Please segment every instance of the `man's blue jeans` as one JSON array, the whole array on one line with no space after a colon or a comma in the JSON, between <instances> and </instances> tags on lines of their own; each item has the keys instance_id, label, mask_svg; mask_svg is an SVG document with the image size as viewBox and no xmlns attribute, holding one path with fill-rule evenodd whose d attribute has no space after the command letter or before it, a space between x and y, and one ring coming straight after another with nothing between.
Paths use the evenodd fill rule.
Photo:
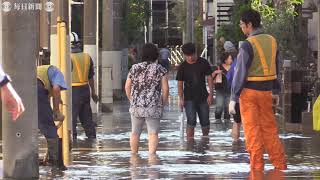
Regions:
<instances>
[{"instance_id":1,"label":"man's blue jeans","mask_svg":"<svg viewBox=\"0 0 320 180\"><path fill-rule=\"evenodd\" d=\"M187 123L188 127L192 127L193 129L196 125L197 123L197 114L198 114L200 122L201 127L204 128L208 128L210 127L209 116L209 106L207 102L205 101L206 102L197 103L193 101L185 101L185 108L187 119Z\"/></svg>"}]
</instances>

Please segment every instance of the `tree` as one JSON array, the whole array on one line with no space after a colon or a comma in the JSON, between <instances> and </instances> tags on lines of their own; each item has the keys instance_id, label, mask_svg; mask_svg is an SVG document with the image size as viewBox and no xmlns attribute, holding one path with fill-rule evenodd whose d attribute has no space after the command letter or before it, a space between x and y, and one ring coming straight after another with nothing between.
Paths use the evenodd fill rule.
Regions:
<instances>
[{"instance_id":1,"label":"tree","mask_svg":"<svg viewBox=\"0 0 320 180\"><path fill-rule=\"evenodd\" d=\"M243 35L239 26L240 16L241 12L247 9L252 8L260 12L262 16L262 24L265 32L270 34L274 36L277 40L280 52L280 56L284 59L287 58L295 60L300 60L305 59L306 53L305 46L307 42L307 37L306 33L302 32L299 27L299 11L297 7L301 6L304 0L279 0L275 2L271 0L267 0L265 4L260 0L253 0L249 1L237 0L232 10L231 24L221 26L218 30L216 37L218 39L223 36L227 40L231 41L236 44L241 40L245 40L245 36ZM218 46L218 53L224 49Z\"/></svg>"},{"instance_id":2,"label":"tree","mask_svg":"<svg viewBox=\"0 0 320 180\"><path fill-rule=\"evenodd\" d=\"M280 0L273 4L271 0L264 4L259 0L252 0L251 5L252 8L260 12L262 16L262 23L265 31L273 36L277 39L280 55L284 59L290 59L302 62L306 58L307 50L307 34L306 32L302 32L299 23L302 19L298 16L300 12L298 7L302 5L303 0Z\"/></svg>"},{"instance_id":3,"label":"tree","mask_svg":"<svg viewBox=\"0 0 320 180\"><path fill-rule=\"evenodd\" d=\"M239 25L240 19L240 15L243 11L248 9L251 8L249 1L237 0L235 2L235 4L232 9L231 22L230 24L226 24L219 27L215 36L218 41L222 36L223 38L224 36L225 40L233 42L233 44L238 44L239 41L243 41L245 38L245 37L242 32ZM218 55L222 53L224 51L223 47L224 46L220 43L217 44L217 49Z\"/></svg>"},{"instance_id":4,"label":"tree","mask_svg":"<svg viewBox=\"0 0 320 180\"><path fill-rule=\"evenodd\" d=\"M185 29L186 23L186 9L185 5L183 1L177 1L176 4L173 9L173 12L176 18L177 22L178 25L183 29Z\"/></svg>"},{"instance_id":5,"label":"tree","mask_svg":"<svg viewBox=\"0 0 320 180\"><path fill-rule=\"evenodd\" d=\"M144 42L144 28L145 22L148 17L148 13L149 11L148 6L147 6L145 1L137 0L128 0L128 8L123 10L123 17L124 17L122 21L122 31L128 35L128 43L130 44L134 44Z\"/></svg>"},{"instance_id":6,"label":"tree","mask_svg":"<svg viewBox=\"0 0 320 180\"><path fill-rule=\"evenodd\" d=\"M296 7L304 2L304 0L276 0L275 2L271 0L267 0L264 4L262 1L263 0L252 0L251 3L251 7L261 13L263 18L266 19L273 19L278 17L279 13L283 14L282 13L293 16L297 16L298 14Z\"/></svg>"},{"instance_id":7,"label":"tree","mask_svg":"<svg viewBox=\"0 0 320 180\"><path fill-rule=\"evenodd\" d=\"M193 18L194 24L194 29L195 41L198 47L199 47L202 45L203 33L203 28L202 24L203 22L201 9L201 5L200 2L202 1L194 1L194 20ZM187 14L185 2L183 1L176 1L176 4L173 9L173 12L176 18L178 24L185 32L186 26Z\"/></svg>"}]
</instances>

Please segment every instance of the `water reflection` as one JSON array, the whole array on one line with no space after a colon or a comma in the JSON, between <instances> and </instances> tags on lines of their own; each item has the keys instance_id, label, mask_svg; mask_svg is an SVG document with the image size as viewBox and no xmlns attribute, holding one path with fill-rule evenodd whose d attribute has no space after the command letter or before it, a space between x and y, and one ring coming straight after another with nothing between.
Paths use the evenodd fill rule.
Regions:
<instances>
[{"instance_id":1,"label":"water reflection","mask_svg":"<svg viewBox=\"0 0 320 180\"><path fill-rule=\"evenodd\" d=\"M186 142L186 149L187 151L196 152L202 154L206 154L206 151L210 149L210 138L208 137L201 137L200 140L195 140L194 138L190 139L189 138Z\"/></svg>"},{"instance_id":2,"label":"water reflection","mask_svg":"<svg viewBox=\"0 0 320 180\"><path fill-rule=\"evenodd\" d=\"M284 172L277 170L270 170L265 172L261 171L251 171L248 178L250 180L283 180L285 179L285 175Z\"/></svg>"},{"instance_id":3,"label":"water reflection","mask_svg":"<svg viewBox=\"0 0 320 180\"><path fill-rule=\"evenodd\" d=\"M69 169L62 174L52 174L47 167L40 167L40 173L42 178L86 179L187 179L273 179L283 179L286 177L319 177L320 171L320 137L311 135L307 136L300 134L281 134L280 136L285 146L289 169L283 172L274 171L272 165L266 160L266 172L250 172L249 163L249 156L245 149L245 144L243 136L241 140L233 143L231 136L231 123L227 122L216 124L212 123L209 137L201 138L201 129L197 127L195 134L195 139L188 141L181 139L179 129L180 123L178 118L180 114L177 107L178 98L174 96L170 99L170 104L165 115L161 121L161 125L159 149L156 156L149 156L147 149L148 145L146 130L141 136L139 155L131 155L130 150L129 141L131 125L127 102L114 103L114 114L103 114L98 122L97 135L97 140L90 140L86 139L83 131L79 129L78 141L74 142L72 151L73 155L73 165L69 166ZM171 88L170 93L176 94L176 88ZM214 108L211 108L211 113L214 117ZM211 116L211 123L215 119ZM175 80L170 83L174 84ZM267 156L263 157L267 160Z\"/></svg>"},{"instance_id":4,"label":"water reflection","mask_svg":"<svg viewBox=\"0 0 320 180\"><path fill-rule=\"evenodd\" d=\"M141 174L139 171L139 165L143 163L141 163L142 161L141 157L137 154L132 154L130 158L130 168L129 166L130 170L130 174L132 179L136 179L140 178L140 174Z\"/></svg>"},{"instance_id":5,"label":"water reflection","mask_svg":"<svg viewBox=\"0 0 320 180\"><path fill-rule=\"evenodd\" d=\"M149 167L147 169L148 179L159 179L160 177L160 170L155 166L157 165L161 165L161 163L160 158L156 155L149 155L148 161Z\"/></svg>"},{"instance_id":6,"label":"water reflection","mask_svg":"<svg viewBox=\"0 0 320 180\"><path fill-rule=\"evenodd\" d=\"M86 149L89 153L92 149L92 148L96 147L96 143L98 141L95 139L87 138L83 140L79 140L75 139L72 141L72 147L75 148L81 148Z\"/></svg>"},{"instance_id":7,"label":"water reflection","mask_svg":"<svg viewBox=\"0 0 320 180\"><path fill-rule=\"evenodd\" d=\"M130 165L129 170L130 168L130 174L132 179L140 179L144 178L151 179L159 179L160 177L160 172L157 166L161 164L160 158L156 155L149 155L147 159L145 159L139 155L135 154L132 154L130 158Z\"/></svg>"}]
</instances>

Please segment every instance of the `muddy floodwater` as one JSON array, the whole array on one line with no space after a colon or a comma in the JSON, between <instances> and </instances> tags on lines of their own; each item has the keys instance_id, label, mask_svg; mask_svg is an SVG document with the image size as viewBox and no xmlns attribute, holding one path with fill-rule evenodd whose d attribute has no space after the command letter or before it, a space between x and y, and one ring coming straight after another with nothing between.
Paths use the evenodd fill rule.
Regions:
<instances>
[{"instance_id":1,"label":"muddy floodwater","mask_svg":"<svg viewBox=\"0 0 320 180\"><path fill-rule=\"evenodd\" d=\"M114 112L109 114L102 114L98 123L97 134L97 140L87 140L81 126L78 126L79 135L78 140L74 142L72 152L73 164L69 166L67 171L60 173L52 173L49 167L40 167L40 179L47 179L55 178L60 179L239 179L251 177L257 179L320 179L320 136L317 134L306 135L302 134L286 133L280 129L280 136L285 146L286 153L288 164L288 170L281 172L273 170L273 167L268 160L268 155L264 156L266 164L264 173L254 172L250 173L249 166L249 156L245 149L242 129L241 134L241 141L236 143L232 143L231 132L231 128L232 122L223 122L216 125L214 117L214 106L211 107L210 113L211 129L209 138L202 138L200 132L199 123L197 126L194 141L188 142L180 136L180 126L177 94L175 81L170 80L170 102L161 121L160 142L156 156L149 156L147 146L147 135L145 129L141 136L140 150L138 156L132 156L130 152L129 141L131 124L128 110L129 106L127 101L116 102L114 106ZM45 142L42 137L40 140L40 153L44 152Z\"/></svg>"}]
</instances>

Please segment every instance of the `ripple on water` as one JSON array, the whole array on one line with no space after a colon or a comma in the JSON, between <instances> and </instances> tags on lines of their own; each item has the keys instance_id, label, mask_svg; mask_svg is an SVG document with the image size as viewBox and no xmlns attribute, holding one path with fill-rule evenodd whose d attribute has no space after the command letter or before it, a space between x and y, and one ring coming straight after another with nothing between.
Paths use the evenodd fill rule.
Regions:
<instances>
[{"instance_id":1,"label":"ripple on water","mask_svg":"<svg viewBox=\"0 0 320 180\"><path fill-rule=\"evenodd\" d=\"M240 173L244 173L248 172L249 166L249 164L245 163L219 163L217 164L175 164L155 165L151 167L156 168L158 168L160 172L161 171L166 171L172 173L194 174L223 174Z\"/></svg>"},{"instance_id":2,"label":"ripple on water","mask_svg":"<svg viewBox=\"0 0 320 180\"><path fill-rule=\"evenodd\" d=\"M282 139L294 139L292 138L301 139L311 139L311 137L309 137L297 134L287 133L289 134L281 134L278 136Z\"/></svg>"}]
</instances>

